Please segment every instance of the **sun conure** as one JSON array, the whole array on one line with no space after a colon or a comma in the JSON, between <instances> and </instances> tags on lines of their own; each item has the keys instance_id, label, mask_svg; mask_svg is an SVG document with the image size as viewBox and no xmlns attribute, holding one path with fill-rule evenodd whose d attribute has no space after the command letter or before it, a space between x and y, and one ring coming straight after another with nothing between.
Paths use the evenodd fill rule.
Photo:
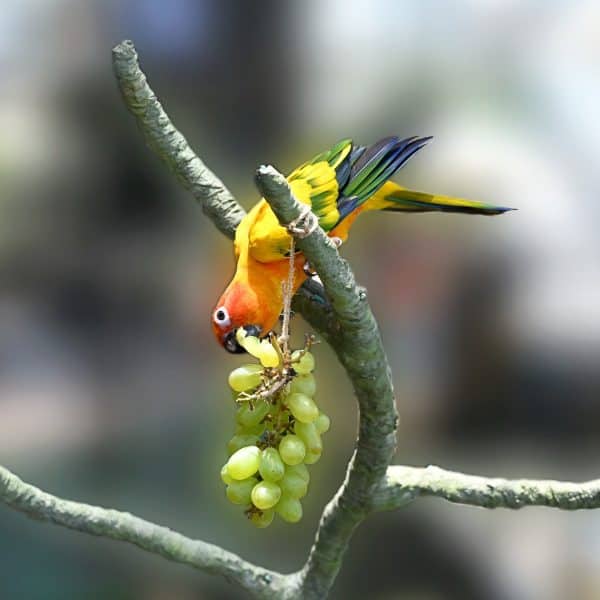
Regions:
<instances>
[{"instance_id":1,"label":"sun conure","mask_svg":"<svg viewBox=\"0 0 600 600\"><path fill-rule=\"evenodd\" d=\"M295 169L287 179L295 197L301 202L310 206L320 225L329 236L345 242L350 228L359 213L368 210L382 210L411 213L416 212L439 211L486 215L500 214L511 209L463 199L408 190L388 180L409 158L430 141L430 137L400 139L394 136L385 138L368 147L356 145L350 140L344 140ZM274 327L282 310L283 301L282 282L286 281L289 265L290 238L286 229L281 226L266 201L262 198L238 225L234 241L237 265L234 277L220 298L212 315L212 327L218 341L227 351L235 353L244 351L238 343L235 334L238 328L243 327L252 335L265 336ZM299 287L307 277L304 258L300 252L295 257L295 287Z\"/></svg>"}]
</instances>

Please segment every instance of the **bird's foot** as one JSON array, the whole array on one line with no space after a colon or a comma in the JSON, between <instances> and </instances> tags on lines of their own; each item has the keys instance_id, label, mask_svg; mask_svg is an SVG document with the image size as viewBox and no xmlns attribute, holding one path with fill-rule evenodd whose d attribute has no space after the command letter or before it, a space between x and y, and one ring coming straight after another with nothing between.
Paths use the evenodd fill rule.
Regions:
<instances>
[{"instance_id":1,"label":"bird's foot","mask_svg":"<svg viewBox=\"0 0 600 600\"><path fill-rule=\"evenodd\" d=\"M312 267L309 262L310 261L305 261L304 265L303 266L303 270L306 275L314 281L322 285L322 282L318 274Z\"/></svg>"},{"instance_id":2,"label":"bird's foot","mask_svg":"<svg viewBox=\"0 0 600 600\"><path fill-rule=\"evenodd\" d=\"M309 261L307 260L306 259L303 266L303 270L306 275L311 278L318 276L317 273L312 267Z\"/></svg>"}]
</instances>

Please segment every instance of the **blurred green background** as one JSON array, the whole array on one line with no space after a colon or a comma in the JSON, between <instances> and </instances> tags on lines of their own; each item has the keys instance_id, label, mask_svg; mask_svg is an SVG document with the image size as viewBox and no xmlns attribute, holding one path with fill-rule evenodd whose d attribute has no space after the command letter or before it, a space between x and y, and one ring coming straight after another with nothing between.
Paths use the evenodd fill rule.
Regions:
<instances>
[{"instance_id":1,"label":"blurred green background","mask_svg":"<svg viewBox=\"0 0 600 600\"><path fill-rule=\"evenodd\" d=\"M353 445L357 415L350 387L325 344L317 348L320 405L334 418L323 458L315 467L302 525L255 530L225 498L219 474L234 421L225 377L242 359L228 355L215 344L209 330L210 311L233 270L231 243L218 233L148 149L120 99L111 71L110 49L123 38L133 38L154 89L191 144L248 207L258 199L251 178L256 165L270 161L285 172L345 136L367 144L387 134L436 136L395 178L406 186L520 208L495 219L449 215L364 216L343 251L368 291L393 367L401 420L397 462L440 465L490 475L580 479L597 477L600 424L600 245L598 236L600 57L598 2L466 0L460 2L335 0L297 2L4 0L0 15L0 462L27 480L61 496L126 510L225 547L272 569L297 570L309 549L322 507L340 483ZM400 512L373 516L357 531L332 598L591 600L600 597L600 512L568 514L550 510L484 511L425 499ZM0 599L239 599L240 592L219 579L169 563L130 547L39 524L0 506ZM296 318L296 336L306 329Z\"/></svg>"}]
</instances>

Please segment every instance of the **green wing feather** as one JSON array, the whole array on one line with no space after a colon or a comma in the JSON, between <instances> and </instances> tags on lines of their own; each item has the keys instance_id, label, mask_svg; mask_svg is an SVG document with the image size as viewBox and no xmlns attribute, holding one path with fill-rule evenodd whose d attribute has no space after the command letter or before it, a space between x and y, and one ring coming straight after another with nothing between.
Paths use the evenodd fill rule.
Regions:
<instances>
[{"instance_id":1,"label":"green wing feather","mask_svg":"<svg viewBox=\"0 0 600 600\"><path fill-rule=\"evenodd\" d=\"M339 220L340 216L337 205L339 196L338 169L347 158L353 147L352 140L348 139L339 142L329 150L319 154L296 169L289 175L288 180L293 191L300 201L311 205L311 209L318 218L320 226L326 231L331 230Z\"/></svg>"},{"instance_id":2,"label":"green wing feather","mask_svg":"<svg viewBox=\"0 0 600 600\"><path fill-rule=\"evenodd\" d=\"M326 231L333 229L340 217L337 206L339 194L339 186L337 178L337 170L351 152L352 140L343 140L329 150L316 156L293 171L287 179L294 195L300 202L310 205L311 209L318 218L320 226ZM252 223L248 233L249 251L254 259L266 263L282 259L288 254L290 245L288 232L279 223L267 203L263 200L252 210Z\"/></svg>"}]
</instances>

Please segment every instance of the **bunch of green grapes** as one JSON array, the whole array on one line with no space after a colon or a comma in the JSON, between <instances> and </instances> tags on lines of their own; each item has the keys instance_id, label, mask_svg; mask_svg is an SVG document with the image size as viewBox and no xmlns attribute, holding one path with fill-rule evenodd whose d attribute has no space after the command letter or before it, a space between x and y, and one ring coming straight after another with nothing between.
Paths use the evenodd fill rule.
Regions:
<instances>
[{"instance_id":1,"label":"bunch of green grapes","mask_svg":"<svg viewBox=\"0 0 600 600\"><path fill-rule=\"evenodd\" d=\"M263 529L272 523L275 513L286 522L297 523L302 517L303 511L300 499L306 495L310 478L307 466L318 461L322 452L321 435L329 430L330 418L320 411L314 400L316 384L313 372L315 361L308 349L293 352L287 357L281 351L276 341L263 341L243 335L237 338L250 354L259 359L261 364L246 364L232 371L229 380L237 405L235 434L228 443L229 461L221 468L221 477L226 486L226 496L232 503L246 507L245 513L253 524Z\"/></svg>"}]
</instances>

